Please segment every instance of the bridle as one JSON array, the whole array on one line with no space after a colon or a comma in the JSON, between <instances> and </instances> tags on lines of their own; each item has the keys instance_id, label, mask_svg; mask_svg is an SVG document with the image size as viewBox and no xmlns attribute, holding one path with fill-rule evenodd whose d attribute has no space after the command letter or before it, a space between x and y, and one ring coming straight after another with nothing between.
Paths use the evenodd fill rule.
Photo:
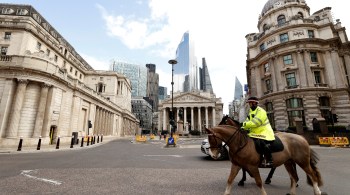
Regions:
<instances>
[{"instance_id":1,"label":"bridle","mask_svg":"<svg viewBox=\"0 0 350 195\"><path fill-rule=\"evenodd\" d=\"M234 154L236 154L240 151L247 145L248 141L247 136L244 134L243 134L242 130L238 129L233 133L227 141L224 140L219 137L218 137L214 134L208 134L208 136L213 136L215 138L216 146L211 146L208 148L218 148L220 152L222 147L230 146L233 139L236 135L236 133L238 137L239 135L240 140L240 142L239 140L240 145L237 151L234 152ZM227 125L227 123L226 123L229 117L226 115L223 119L219 124L220 125ZM217 139L219 139L225 143L223 146L222 146L217 143ZM241 140L242 136L244 140L242 142ZM233 125L228 125L231 126Z\"/></svg>"}]
</instances>

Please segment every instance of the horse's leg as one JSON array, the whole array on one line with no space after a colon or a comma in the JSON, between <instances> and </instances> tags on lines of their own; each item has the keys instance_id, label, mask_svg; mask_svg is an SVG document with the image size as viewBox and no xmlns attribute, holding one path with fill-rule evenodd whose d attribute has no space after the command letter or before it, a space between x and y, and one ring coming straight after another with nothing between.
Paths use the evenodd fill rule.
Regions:
<instances>
[{"instance_id":1,"label":"horse's leg","mask_svg":"<svg viewBox=\"0 0 350 195\"><path fill-rule=\"evenodd\" d=\"M263 195L267 195L267 194L262 184L262 182L258 167L254 167L250 169L250 174L251 172L252 177L254 177L256 184L260 189L261 190L261 194Z\"/></svg>"},{"instance_id":2,"label":"horse's leg","mask_svg":"<svg viewBox=\"0 0 350 195\"><path fill-rule=\"evenodd\" d=\"M298 177L296 173L296 169L295 164L293 161L287 161L284 165L290 177L291 182L290 191L290 195L296 195L296 183L298 179Z\"/></svg>"},{"instance_id":3,"label":"horse's leg","mask_svg":"<svg viewBox=\"0 0 350 195\"><path fill-rule=\"evenodd\" d=\"M244 182L246 181L246 170L242 168L242 179L238 182L238 186L244 186Z\"/></svg>"},{"instance_id":4,"label":"horse's leg","mask_svg":"<svg viewBox=\"0 0 350 195\"><path fill-rule=\"evenodd\" d=\"M316 195L321 195L321 191L318 186L318 184L317 180L318 182L317 175L315 175L319 173L314 173L314 171L310 165L307 166L303 166L301 167L305 172L307 174L308 180L312 181L311 182L312 187L313 185L314 193Z\"/></svg>"},{"instance_id":5,"label":"horse's leg","mask_svg":"<svg viewBox=\"0 0 350 195\"><path fill-rule=\"evenodd\" d=\"M240 169L240 167L236 165L235 166L232 162L231 167L231 169L229 177L227 181L226 190L225 188L225 193L223 194L228 195L231 193L232 187L232 186L234 179L238 173Z\"/></svg>"},{"instance_id":6,"label":"horse's leg","mask_svg":"<svg viewBox=\"0 0 350 195\"><path fill-rule=\"evenodd\" d=\"M265 184L270 184L271 183L271 179L276 169L274 166L273 169L272 167L268 175L268 176L265 181Z\"/></svg>"}]
</instances>

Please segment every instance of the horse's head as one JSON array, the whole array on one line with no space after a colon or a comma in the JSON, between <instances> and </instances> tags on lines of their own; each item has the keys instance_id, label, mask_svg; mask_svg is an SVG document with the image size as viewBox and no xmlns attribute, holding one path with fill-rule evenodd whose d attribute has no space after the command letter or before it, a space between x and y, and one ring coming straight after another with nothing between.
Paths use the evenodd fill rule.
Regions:
<instances>
[{"instance_id":1,"label":"horse's head","mask_svg":"<svg viewBox=\"0 0 350 195\"><path fill-rule=\"evenodd\" d=\"M221 157L223 150L223 146L224 148L222 141L219 137L216 136L216 133L211 130L212 129L206 129L208 136L208 142L210 147L209 148L209 153L212 158L216 160L220 158Z\"/></svg>"},{"instance_id":2,"label":"horse's head","mask_svg":"<svg viewBox=\"0 0 350 195\"><path fill-rule=\"evenodd\" d=\"M220 123L218 124L221 125L229 125L237 127L241 127L240 126L239 122L233 119L227 115L225 115L222 119Z\"/></svg>"}]
</instances>

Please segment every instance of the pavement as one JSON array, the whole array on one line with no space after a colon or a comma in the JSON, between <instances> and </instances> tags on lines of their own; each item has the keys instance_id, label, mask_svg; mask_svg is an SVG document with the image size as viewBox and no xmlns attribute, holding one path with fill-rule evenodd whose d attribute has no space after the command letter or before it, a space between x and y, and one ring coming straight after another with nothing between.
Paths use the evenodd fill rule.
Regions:
<instances>
[{"instance_id":1,"label":"pavement","mask_svg":"<svg viewBox=\"0 0 350 195\"><path fill-rule=\"evenodd\" d=\"M100 146L114 140L122 140L120 139L128 140L132 143L144 143L136 141L135 136L126 136L122 137L116 136L103 136L103 140L101 143L100 138L98 144L96 139L95 144L91 144L89 141L89 147L85 141L82 148L80 141L71 148L71 142L61 142L57 150L56 148L56 144L51 145L42 143L39 150L37 144L33 145L29 145L22 146L20 152L18 149L18 145L4 146L0 146L0 154L14 154L29 153L52 152L58 151L77 150L87 149ZM200 144L195 140L203 140L205 137L194 137L190 138L184 137L180 137L178 141L178 147L186 148L190 148L194 146L200 148ZM158 142L166 144L164 138L159 139L159 136L156 136L151 140L149 136L145 136L147 137L147 142ZM195 145L194 142L197 142Z\"/></svg>"},{"instance_id":2,"label":"pavement","mask_svg":"<svg viewBox=\"0 0 350 195\"><path fill-rule=\"evenodd\" d=\"M82 148L80 140L79 143L75 145L71 148L71 143L69 142L61 142L57 150L57 145L55 144L50 145L48 144L42 144L40 145L40 149L38 151L38 144L34 145L24 146L19 151L18 149L18 145L16 146L0 146L0 155L3 154L12 154L29 153L50 152L61 151L74 150L78 150L87 149L99 146L105 144L109 142L117 139L121 139L132 140L134 136L117 137L119 136L103 136L103 140L99 139L99 143L97 143L97 139L94 144L90 144L92 143L90 141L88 146L86 141L84 143Z\"/></svg>"}]
</instances>

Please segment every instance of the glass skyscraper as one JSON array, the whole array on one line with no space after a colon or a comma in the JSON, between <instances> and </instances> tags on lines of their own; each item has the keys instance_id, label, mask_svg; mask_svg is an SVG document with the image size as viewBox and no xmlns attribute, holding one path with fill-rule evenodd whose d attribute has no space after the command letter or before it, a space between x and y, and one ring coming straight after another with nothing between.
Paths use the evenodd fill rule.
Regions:
<instances>
[{"instance_id":1,"label":"glass skyscraper","mask_svg":"<svg viewBox=\"0 0 350 195\"><path fill-rule=\"evenodd\" d=\"M243 97L243 87L241 83L240 82L236 76L235 80L235 84L234 95L234 100L241 100Z\"/></svg>"},{"instance_id":2,"label":"glass skyscraper","mask_svg":"<svg viewBox=\"0 0 350 195\"><path fill-rule=\"evenodd\" d=\"M179 92L177 91L183 92L194 91L198 90L198 73L197 62L196 58L194 54L194 44L192 40L190 39L190 35L188 31L183 35L183 36L180 42L176 51L176 59L178 63L174 66L174 92Z\"/></svg>"},{"instance_id":3,"label":"glass skyscraper","mask_svg":"<svg viewBox=\"0 0 350 195\"><path fill-rule=\"evenodd\" d=\"M128 63L126 62L120 62L113 60L111 66L111 70L124 75L130 80L132 88L131 91L131 96L133 97L137 97L141 96L142 97L146 97L147 83L147 68L140 65Z\"/></svg>"}]
</instances>

